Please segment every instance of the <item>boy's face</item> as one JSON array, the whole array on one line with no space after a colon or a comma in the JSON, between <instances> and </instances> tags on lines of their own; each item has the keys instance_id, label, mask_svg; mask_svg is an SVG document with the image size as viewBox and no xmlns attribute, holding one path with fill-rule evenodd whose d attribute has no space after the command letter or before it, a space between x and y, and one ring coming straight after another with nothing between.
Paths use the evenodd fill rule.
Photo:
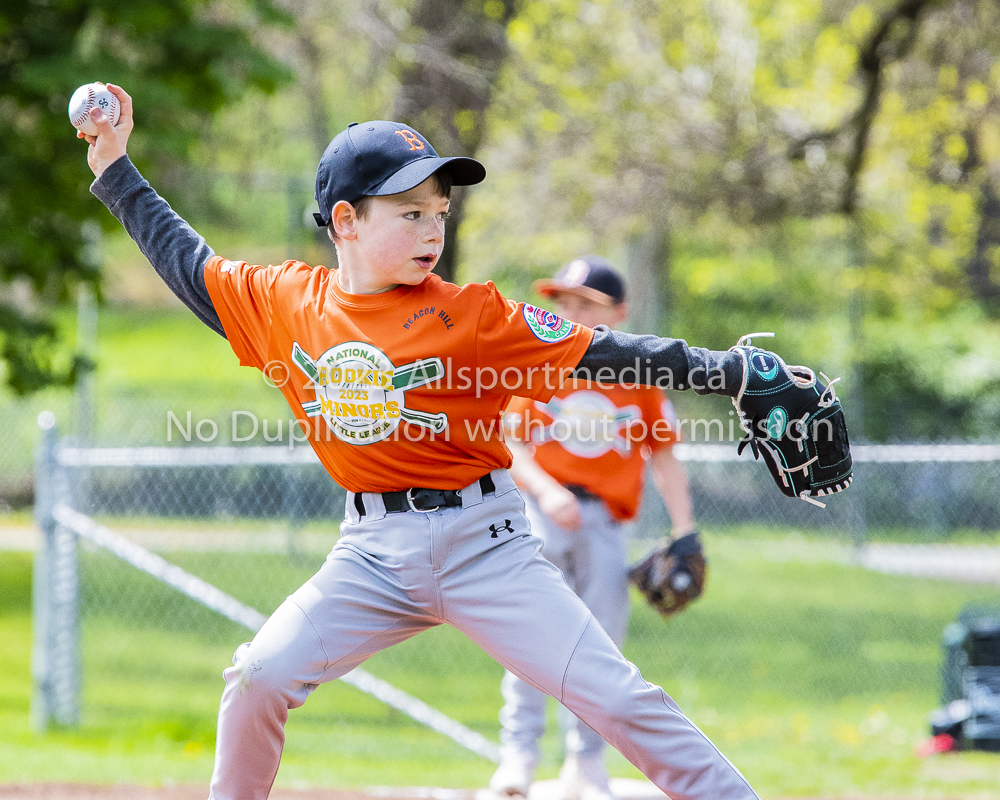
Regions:
<instances>
[{"instance_id":1,"label":"boy's face","mask_svg":"<svg viewBox=\"0 0 1000 800\"><path fill-rule=\"evenodd\" d=\"M387 288L397 284L418 285L430 274L439 259L444 245L445 225L451 200L441 195L437 180L432 176L416 187L401 194L373 198L365 218L355 220L356 248L352 248L360 259L367 276L374 286Z\"/></svg>"},{"instance_id":2,"label":"boy's face","mask_svg":"<svg viewBox=\"0 0 1000 800\"><path fill-rule=\"evenodd\" d=\"M591 328L601 324L612 328L624 321L626 314L626 307L624 303L612 304L601 304L587 297L575 293L571 290L557 292L554 298L555 311L558 315Z\"/></svg>"}]
</instances>

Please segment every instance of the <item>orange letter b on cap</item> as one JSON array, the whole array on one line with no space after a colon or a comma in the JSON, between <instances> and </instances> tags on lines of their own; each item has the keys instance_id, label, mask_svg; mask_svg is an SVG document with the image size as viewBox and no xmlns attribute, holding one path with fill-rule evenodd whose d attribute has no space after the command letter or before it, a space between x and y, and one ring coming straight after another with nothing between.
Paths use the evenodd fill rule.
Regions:
<instances>
[{"instance_id":1,"label":"orange letter b on cap","mask_svg":"<svg viewBox=\"0 0 1000 800\"><path fill-rule=\"evenodd\" d=\"M420 150L424 149L424 143L412 132L408 130L397 130L395 133L402 136L405 141L410 144L410 150Z\"/></svg>"}]
</instances>

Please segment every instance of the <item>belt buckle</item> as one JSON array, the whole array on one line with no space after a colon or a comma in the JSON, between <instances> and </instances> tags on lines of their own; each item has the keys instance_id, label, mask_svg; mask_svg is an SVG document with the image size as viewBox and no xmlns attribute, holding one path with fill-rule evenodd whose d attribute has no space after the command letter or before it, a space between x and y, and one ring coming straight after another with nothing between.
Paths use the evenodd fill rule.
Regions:
<instances>
[{"instance_id":1,"label":"belt buckle","mask_svg":"<svg viewBox=\"0 0 1000 800\"><path fill-rule=\"evenodd\" d=\"M413 489L411 488L406 490L405 496L410 510L420 513L429 513L437 510L442 506L436 506L432 508L424 509L417 508L414 504L412 494Z\"/></svg>"}]
</instances>

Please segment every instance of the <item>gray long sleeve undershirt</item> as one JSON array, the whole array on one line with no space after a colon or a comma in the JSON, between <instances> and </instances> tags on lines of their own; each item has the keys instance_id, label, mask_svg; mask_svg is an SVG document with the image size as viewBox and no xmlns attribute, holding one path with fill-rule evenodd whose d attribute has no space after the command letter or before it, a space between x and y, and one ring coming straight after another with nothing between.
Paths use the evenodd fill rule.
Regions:
<instances>
[{"instance_id":1,"label":"gray long sleeve undershirt","mask_svg":"<svg viewBox=\"0 0 1000 800\"><path fill-rule=\"evenodd\" d=\"M614 383L656 385L664 389L693 390L698 394L720 394L735 398L741 386L743 377L743 361L741 355L728 351L715 351L688 345L684 340L658 337L654 335L638 335L612 330L602 325L596 327L593 341L574 371L574 376L606 383ZM616 381L605 376L618 376Z\"/></svg>"},{"instance_id":2,"label":"gray long sleeve undershirt","mask_svg":"<svg viewBox=\"0 0 1000 800\"><path fill-rule=\"evenodd\" d=\"M200 235L169 206L143 178L126 155L110 165L92 185L91 190L121 223L160 276L180 300L203 322L224 337L225 333L206 287L204 273L205 264L215 253ZM690 347L682 340L624 333L599 326L592 342L575 370L576 376L609 383L650 383L669 389L694 389L698 394L715 393L735 396L741 385L743 373L742 357L737 354Z\"/></svg>"},{"instance_id":3,"label":"gray long sleeve undershirt","mask_svg":"<svg viewBox=\"0 0 1000 800\"><path fill-rule=\"evenodd\" d=\"M91 184L91 191L122 224L156 271L178 298L202 321L220 335L225 336L223 326L210 298L204 279L205 264L215 254L202 237L161 198L136 169L128 157L124 156L112 164Z\"/></svg>"}]
</instances>

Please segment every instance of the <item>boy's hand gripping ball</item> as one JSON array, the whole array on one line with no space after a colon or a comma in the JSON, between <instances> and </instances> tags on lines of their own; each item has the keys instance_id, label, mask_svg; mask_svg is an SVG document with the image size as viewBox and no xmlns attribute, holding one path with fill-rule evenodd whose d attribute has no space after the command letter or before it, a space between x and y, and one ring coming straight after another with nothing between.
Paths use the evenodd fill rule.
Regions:
<instances>
[{"instance_id":1,"label":"boy's hand gripping ball","mask_svg":"<svg viewBox=\"0 0 1000 800\"><path fill-rule=\"evenodd\" d=\"M98 132L89 115L91 108L100 107L109 117L112 125L117 125L120 114L120 104L117 97L109 91L103 83L96 82L80 86L73 94L69 103L68 112L70 120L74 127L86 135L96 136Z\"/></svg>"}]
</instances>

